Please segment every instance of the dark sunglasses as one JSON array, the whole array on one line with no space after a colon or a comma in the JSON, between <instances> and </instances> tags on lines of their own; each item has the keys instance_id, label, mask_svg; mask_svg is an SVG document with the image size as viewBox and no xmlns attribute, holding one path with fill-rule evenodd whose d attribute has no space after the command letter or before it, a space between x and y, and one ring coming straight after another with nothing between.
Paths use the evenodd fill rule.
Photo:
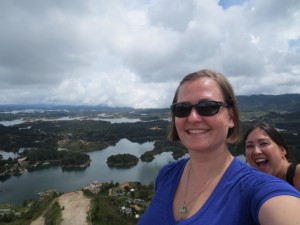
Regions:
<instances>
[{"instance_id":1,"label":"dark sunglasses","mask_svg":"<svg viewBox=\"0 0 300 225\"><path fill-rule=\"evenodd\" d=\"M196 104L192 104L188 102L181 102L172 104L170 108L174 116L180 118L187 117L189 116L191 112L193 107L194 107L199 115L204 116L212 116L218 113L220 109L221 106L226 107L231 107L232 105L233 104L219 101L208 100L204 100Z\"/></svg>"}]
</instances>

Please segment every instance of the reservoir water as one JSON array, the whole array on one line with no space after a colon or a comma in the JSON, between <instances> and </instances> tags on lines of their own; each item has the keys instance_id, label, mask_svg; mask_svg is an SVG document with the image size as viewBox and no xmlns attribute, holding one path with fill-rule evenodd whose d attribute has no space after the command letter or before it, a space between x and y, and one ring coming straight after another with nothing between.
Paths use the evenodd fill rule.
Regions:
<instances>
[{"instance_id":1,"label":"reservoir water","mask_svg":"<svg viewBox=\"0 0 300 225\"><path fill-rule=\"evenodd\" d=\"M115 154L129 153L139 157L145 152L153 149L154 145L154 142L148 142L141 144L131 142L126 139L121 139L115 146L111 146L103 150L96 151L89 153L90 157L92 161L89 167L82 169L63 169L57 166L45 168L39 168L30 171L26 170L21 176L12 176L4 181L0 181L0 204L7 203L19 204L26 200L39 198L38 193L51 189L54 189L59 192L67 192L79 189L94 181L107 182L114 182L138 181L144 184L148 184L155 181L154 180L160 168L168 162L175 161L170 153L164 153L157 155L153 161L149 163L145 163L140 160L136 166L128 169L121 169L109 168L106 163L107 156L108 157Z\"/></svg>"},{"instance_id":2,"label":"reservoir water","mask_svg":"<svg viewBox=\"0 0 300 225\"><path fill-rule=\"evenodd\" d=\"M44 168L38 168L28 171L27 169L21 176L12 176L2 182L0 179L0 204L4 203L21 204L24 200L35 199L39 197L38 193L52 189L54 189L59 192L67 192L79 189L94 181L107 182L118 182L137 181L146 184L153 182L160 168L169 162L174 161L171 153L164 153L155 156L155 158L151 163L146 163L141 161L134 167L127 169L123 169L109 168L106 163L107 158L111 155L117 154L128 153L135 155L139 158L144 152L154 149L154 142L148 142L141 144L131 142L126 139L121 139L115 146L111 146L103 150L95 151L88 153L92 161L89 167L82 169L63 169L57 166L55 166ZM133 119L121 118L109 119L110 123L131 122L137 122ZM0 121L5 126L14 126L12 125L23 123L24 119L17 119L19 120L7 121ZM4 158L16 157L16 154L4 152L0 150L0 154L2 154ZM240 158L245 161L244 156L241 154ZM67 120L64 116L61 120ZM70 120L75 118L66 118ZM188 157L187 155L183 157Z\"/></svg>"}]
</instances>

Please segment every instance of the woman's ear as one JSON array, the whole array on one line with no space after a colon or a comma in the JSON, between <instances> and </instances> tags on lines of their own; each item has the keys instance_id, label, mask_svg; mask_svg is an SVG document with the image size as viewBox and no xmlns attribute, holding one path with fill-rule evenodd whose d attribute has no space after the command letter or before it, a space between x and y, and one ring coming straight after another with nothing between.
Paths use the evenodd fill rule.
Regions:
<instances>
[{"instance_id":1,"label":"woman's ear","mask_svg":"<svg viewBox=\"0 0 300 225\"><path fill-rule=\"evenodd\" d=\"M280 150L282 154L282 156L284 156L285 157L287 153L286 149L284 147L280 146Z\"/></svg>"},{"instance_id":2,"label":"woman's ear","mask_svg":"<svg viewBox=\"0 0 300 225\"><path fill-rule=\"evenodd\" d=\"M235 126L234 121L234 113L232 108L230 108L229 111L229 118L230 116L229 121L229 128L233 128Z\"/></svg>"}]
</instances>

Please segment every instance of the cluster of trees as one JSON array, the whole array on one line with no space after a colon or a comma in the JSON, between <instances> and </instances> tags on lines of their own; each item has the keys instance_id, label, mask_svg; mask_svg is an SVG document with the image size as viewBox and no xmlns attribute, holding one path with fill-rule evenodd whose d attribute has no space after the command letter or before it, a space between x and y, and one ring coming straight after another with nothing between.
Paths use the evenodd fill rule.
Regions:
<instances>
[{"instance_id":1,"label":"cluster of trees","mask_svg":"<svg viewBox=\"0 0 300 225\"><path fill-rule=\"evenodd\" d=\"M138 163L139 159L139 158L133 155L125 153L126 154L122 154L112 155L107 158L107 165L110 167L114 167L129 168L136 165Z\"/></svg>"},{"instance_id":2,"label":"cluster of trees","mask_svg":"<svg viewBox=\"0 0 300 225\"><path fill-rule=\"evenodd\" d=\"M58 150L52 149L38 149L34 148L34 149L25 150L22 154L22 156L26 156L27 160L30 165L34 165L39 163L42 162L42 163L46 161L50 163L56 163L62 166L69 166L84 165L90 162L90 156L84 153L80 152L73 152L66 150L56 151Z\"/></svg>"},{"instance_id":3,"label":"cluster of trees","mask_svg":"<svg viewBox=\"0 0 300 225\"><path fill-rule=\"evenodd\" d=\"M10 156L8 159L4 159L2 155L0 153L0 175L10 168L12 167L10 166L17 164L17 159L12 159Z\"/></svg>"},{"instance_id":4,"label":"cluster of trees","mask_svg":"<svg viewBox=\"0 0 300 225\"><path fill-rule=\"evenodd\" d=\"M127 225L133 225L137 223L137 219L132 216L127 216L120 213L120 207L123 206L130 207L134 213L143 213L144 211L140 212L136 212L136 209L128 203L128 198L135 199L140 199L144 200L146 204L144 208L146 208L148 203L152 198L154 191L154 185L155 184L151 183L147 185L143 185L138 182L130 182L129 186L125 186L123 191L125 195L117 196L110 196L108 190L111 188L118 188L120 183L105 183L98 194L94 194L88 191L85 191L85 194L91 198L91 205L89 215L89 219L93 224L102 225L120 225L118 224ZM130 191L133 187L134 192Z\"/></svg>"}]
</instances>

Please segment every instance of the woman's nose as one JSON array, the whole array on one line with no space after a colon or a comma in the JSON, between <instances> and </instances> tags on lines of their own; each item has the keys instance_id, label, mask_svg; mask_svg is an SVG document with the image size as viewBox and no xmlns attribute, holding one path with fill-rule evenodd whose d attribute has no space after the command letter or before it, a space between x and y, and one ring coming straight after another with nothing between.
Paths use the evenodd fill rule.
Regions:
<instances>
[{"instance_id":1,"label":"woman's nose","mask_svg":"<svg viewBox=\"0 0 300 225\"><path fill-rule=\"evenodd\" d=\"M198 121L202 119L202 116L198 114L198 113L194 107L193 107L189 116L188 115L188 120L197 120Z\"/></svg>"},{"instance_id":2,"label":"woman's nose","mask_svg":"<svg viewBox=\"0 0 300 225\"><path fill-rule=\"evenodd\" d=\"M262 152L259 146L254 146L254 151L253 152L257 154L262 153Z\"/></svg>"}]
</instances>

